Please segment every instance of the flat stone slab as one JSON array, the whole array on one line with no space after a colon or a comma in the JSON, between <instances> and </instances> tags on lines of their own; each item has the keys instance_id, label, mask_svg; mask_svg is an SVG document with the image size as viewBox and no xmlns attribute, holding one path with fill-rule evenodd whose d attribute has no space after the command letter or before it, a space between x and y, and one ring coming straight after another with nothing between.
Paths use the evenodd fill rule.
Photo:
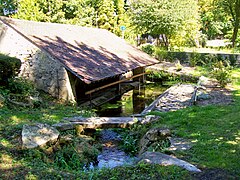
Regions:
<instances>
[{"instance_id":1,"label":"flat stone slab","mask_svg":"<svg viewBox=\"0 0 240 180\"><path fill-rule=\"evenodd\" d=\"M159 152L146 152L141 155L140 154L139 161L142 162L143 162L151 164L158 164L163 166L167 166L174 165L181 167L189 171L194 172L200 172L202 171L195 166L185 161L179 159L175 157L170 156Z\"/></svg>"},{"instance_id":2,"label":"flat stone slab","mask_svg":"<svg viewBox=\"0 0 240 180\"><path fill-rule=\"evenodd\" d=\"M82 125L84 129L85 128L95 129L100 128L126 128L142 120L142 118L138 117L92 117L88 118L78 117L75 117L71 118L65 118L64 120L69 122L67 122L55 124L53 126L60 130L63 130L72 129L77 125Z\"/></svg>"},{"instance_id":3,"label":"flat stone slab","mask_svg":"<svg viewBox=\"0 0 240 180\"><path fill-rule=\"evenodd\" d=\"M51 126L47 124L35 123L37 124L31 125L24 125L22 131L22 144L23 148L31 149L40 146L45 145L49 142L53 142L58 140L59 134L58 130Z\"/></svg>"}]
</instances>

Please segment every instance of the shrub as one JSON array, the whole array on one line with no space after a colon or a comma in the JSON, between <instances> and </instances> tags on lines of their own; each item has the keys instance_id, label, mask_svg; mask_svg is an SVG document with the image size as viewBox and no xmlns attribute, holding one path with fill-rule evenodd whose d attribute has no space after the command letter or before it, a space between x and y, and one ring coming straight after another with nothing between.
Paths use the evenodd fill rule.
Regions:
<instances>
[{"instance_id":1,"label":"shrub","mask_svg":"<svg viewBox=\"0 0 240 180\"><path fill-rule=\"evenodd\" d=\"M79 144L71 144L63 146L62 149L61 149L54 154L54 163L59 169L66 170L79 170L85 167L88 167L89 164L92 163L96 162L99 151L95 146L92 146L85 142L83 142Z\"/></svg>"},{"instance_id":2,"label":"shrub","mask_svg":"<svg viewBox=\"0 0 240 180\"><path fill-rule=\"evenodd\" d=\"M223 61L219 61L215 63L214 62L213 69L211 72L212 77L217 79L217 80L219 83L221 87L225 87L231 80L230 79L230 66L228 62L226 60L225 65Z\"/></svg>"},{"instance_id":3,"label":"shrub","mask_svg":"<svg viewBox=\"0 0 240 180\"><path fill-rule=\"evenodd\" d=\"M150 55L154 55L153 54L155 50L154 51L154 46L150 44L143 44L141 47L142 51L143 51L148 54Z\"/></svg>"},{"instance_id":4,"label":"shrub","mask_svg":"<svg viewBox=\"0 0 240 180\"><path fill-rule=\"evenodd\" d=\"M10 57L6 55L0 54L0 85L4 85L5 86L10 78L14 77L19 71L21 65L21 61L19 59L12 57Z\"/></svg>"},{"instance_id":5,"label":"shrub","mask_svg":"<svg viewBox=\"0 0 240 180\"><path fill-rule=\"evenodd\" d=\"M158 47L156 48L155 49L154 55L156 59L157 57L157 59L162 61L163 60L167 59L168 55L168 51L167 50L163 48Z\"/></svg>"},{"instance_id":6,"label":"shrub","mask_svg":"<svg viewBox=\"0 0 240 180\"><path fill-rule=\"evenodd\" d=\"M33 94L35 91L35 89L32 83L27 80L26 80L22 78L12 78L8 80L8 87L7 85L9 92L10 90L10 93L16 94L20 94L26 96Z\"/></svg>"}]
</instances>

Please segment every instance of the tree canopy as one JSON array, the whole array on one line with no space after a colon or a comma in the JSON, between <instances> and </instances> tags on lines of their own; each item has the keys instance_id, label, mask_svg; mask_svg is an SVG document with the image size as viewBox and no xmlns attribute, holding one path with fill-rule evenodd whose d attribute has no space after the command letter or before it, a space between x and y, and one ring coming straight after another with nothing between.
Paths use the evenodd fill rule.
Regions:
<instances>
[{"instance_id":1,"label":"tree canopy","mask_svg":"<svg viewBox=\"0 0 240 180\"><path fill-rule=\"evenodd\" d=\"M190 35L190 31L194 32L198 31L198 8L197 4L195 0L188 0L184 1L180 0L137 0L132 3L132 23L140 33L147 33L152 35L156 35L165 34L169 40L174 37L181 34L184 30L189 36L189 38L194 38L194 34Z\"/></svg>"},{"instance_id":2,"label":"tree canopy","mask_svg":"<svg viewBox=\"0 0 240 180\"><path fill-rule=\"evenodd\" d=\"M165 0L6 0L0 2L0 14L17 18L22 19L47 22L66 23L107 29L119 36L123 35L120 26L126 26L125 37L135 39L137 35L149 34L155 37L159 37L159 35L163 35L167 45L188 46L198 45L198 43L203 37L210 40L218 38L222 39L226 38L230 40L233 46L240 47L240 39L238 33L240 21L240 0Z\"/></svg>"}]
</instances>

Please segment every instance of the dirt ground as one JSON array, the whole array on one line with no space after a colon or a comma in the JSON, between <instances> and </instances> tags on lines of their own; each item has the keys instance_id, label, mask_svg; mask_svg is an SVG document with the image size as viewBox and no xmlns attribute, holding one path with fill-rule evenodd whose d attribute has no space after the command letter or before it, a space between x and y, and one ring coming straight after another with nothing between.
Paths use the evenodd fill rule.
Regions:
<instances>
[{"instance_id":1,"label":"dirt ground","mask_svg":"<svg viewBox=\"0 0 240 180\"><path fill-rule=\"evenodd\" d=\"M201 90L199 91L205 93L210 97L206 99L201 99L196 101L196 105L204 106L207 105L227 105L232 103L233 101L232 95L232 91L228 89L224 88L216 87L209 87L205 90Z\"/></svg>"},{"instance_id":2,"label":"dirt ground","mask_svg":"<svg viewBox=\"0 0 240 180\"><path fill-rule=\"evenodd\" d=\"M194 180L231 180L229 179L233 180L237 180L239 178L236 176L231 174L227 171L223 169L217 168L213 169L205 169L200 173L194 174L193 177Z\"/></svg>"}]
</instances>

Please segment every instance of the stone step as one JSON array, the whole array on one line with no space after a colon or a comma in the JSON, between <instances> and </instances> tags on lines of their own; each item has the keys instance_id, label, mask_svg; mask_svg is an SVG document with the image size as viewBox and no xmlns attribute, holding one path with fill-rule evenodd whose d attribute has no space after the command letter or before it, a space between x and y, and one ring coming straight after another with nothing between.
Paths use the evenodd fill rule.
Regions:
<instances>
[{"instance_id":1,"label":"stone step","mask_svg":"<svg viewBox=\"0 0 240 180\"><path fill-rule=\"evenodd\" d=\"M80 117L75 117L71 118L64 118L65 122L61 123L54 124L53 127L57 128L59 130L64 130L75 129L73 128L77 125L81 125L84 128L96 129L99 128L125 128L129 127L135 123L136 123L142 120L142 118L140 117L92 117L88 118Z\"/></svg>"}]
</instances>

